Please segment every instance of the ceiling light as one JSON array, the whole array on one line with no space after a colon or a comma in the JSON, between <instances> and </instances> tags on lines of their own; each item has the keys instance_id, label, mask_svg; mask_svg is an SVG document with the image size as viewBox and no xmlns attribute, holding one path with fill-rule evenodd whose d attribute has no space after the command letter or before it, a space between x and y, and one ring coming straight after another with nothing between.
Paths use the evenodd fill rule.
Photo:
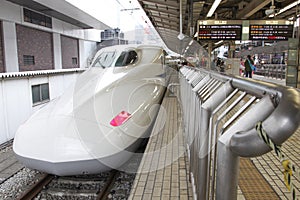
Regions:
<instances>
[{"instance_id":1,"label":"ceiling light","mask_svg":"<svg viewBox=\"0 0 300 200\"><path fill-rule=\"evenodd\" d=\"M209 11L207 15L207 17L211 17L214 13L216 9L219 5L221 1L222 0L215 0Z\"/></svg>"},{"instance_id":2,"label":"ceiling light","mask_svg":"<svg viewBox=\"0 0 300 200\"><path fill-rule=\"evenodd\" d=\"M300 3L300 0L298 0L294 2L279 10L279 12L274 14L272 14L268 17L273 17L282 13L292 8L293 7L294 7Z\"/></svg>"},{"instance_id":3,"label":"ceiling light","mask_svg":"<svg viewBox=\"0 0 300 200\"><path fill-rule=\"evenodd\" d=\"M223 43L223 40L221 40L217 42L216 41L215 45L219 45L219 44Z\"/></svg>"}]
</instances>

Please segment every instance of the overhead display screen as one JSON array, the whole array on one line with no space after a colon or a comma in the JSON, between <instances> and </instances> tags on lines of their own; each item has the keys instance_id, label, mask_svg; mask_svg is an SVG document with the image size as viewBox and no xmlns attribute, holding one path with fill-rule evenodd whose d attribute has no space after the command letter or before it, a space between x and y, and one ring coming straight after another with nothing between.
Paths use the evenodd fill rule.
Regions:
<instances>
[{"instance_id":1,"label":"overhead display screen","mask_svg":"<svg viewBox=\"0 0 300 200\"><path fill-rule=\"evenodd\" d=\"M292 38L293 32L293 25L285 25L287 24L281 25L279 24L275 25L269 24L265 25L259 24L251 24L249 27L249 40L288 40L288 38Z\"/></svg>"},{"instance_id":2,"label":"overhead display screen","mask_svg":"<svg viewBox=\"0 0 300 200\"><path fill-rule=\"evenodd\" d=\"M241 40L242 30L242 25L229 24L211 25L206 25L200 24L198 28L199 28L198 33L198 39L201 40Z\"/></svg>"},{"instance_id":3,"label":"overhead display screen","mask_svg":"<svg viewBox=\"0 0 300 200\"><path fill-rule=\"evenodd\" d=\"M198 20L198 28L197 32L198 36L197 35L198 40L216 40L214 41L223 40L241 40L242 34L242 21L240 20Z\"/></svg>"},{"instance_id":4,"label":"overhead display screen","mask_svg":"<svg viewBox=\"0 0 300 200\"><path fill-rule=\"evenodd\" d=\"M277 19L279 20L198 20L197 33L197 39L200 40L214 41L227 40L286 40L293 37L293 21L285 20Z\"/></svg>"}]
</instances>

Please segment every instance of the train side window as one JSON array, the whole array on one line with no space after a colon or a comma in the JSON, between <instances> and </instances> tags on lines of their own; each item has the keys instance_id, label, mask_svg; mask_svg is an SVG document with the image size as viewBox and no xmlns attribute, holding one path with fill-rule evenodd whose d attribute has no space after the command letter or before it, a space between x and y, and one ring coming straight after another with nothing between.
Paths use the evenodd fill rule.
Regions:
<instances>
[{"instance_id":1,"label":"train side window","mask_svg":"<svg viewBox=\"0 0 300 200\"><path fill-rule=\"evenodd\" d=\"M128 55L126 59L125 65L130 65L134 64L137 60L138 55L137 54L135 51L130 51L129 50Z\"/></svg>"},{"instance_id":2,"label":"train side window","mask_svg":"<svg viewBox=\"0 0 300 200\"><path fill-rule=\"evenodd\" d=\"M130 65L134 64L137 60L138 56L136 52L132 50L126 52L122 52L118 59L117 60L115 66L117 67Z\"/></svg>"}]
</instances>

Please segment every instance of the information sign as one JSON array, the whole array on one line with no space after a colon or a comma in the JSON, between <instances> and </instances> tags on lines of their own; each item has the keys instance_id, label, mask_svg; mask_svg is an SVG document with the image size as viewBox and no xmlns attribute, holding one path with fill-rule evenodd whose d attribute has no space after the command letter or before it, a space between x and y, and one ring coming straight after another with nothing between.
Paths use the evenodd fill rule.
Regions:
<instances>
[{"instance_id":1,"label":"information sign","mask_svg":"<svg viewBox=\"0 0 300 200\"><path fill-rule=\"evenodd\" d=\"M278 22L280 21L274 21L279 23L259 24L250 24L249 31L249 40L288 40L288 38L292 38L293 30L293 25L291 24L286 24L285 22L281 23ZM264 21L267 23L268 21ZM269 21L269 22L273 22L271 21Z\"/></svg>"},{"instance_id":2,"label":"information sign","mask_svg":"<svg viewBox=\"0 0 300 200\"><path fill-rule=\"evenodd\" d=\"M198 40L216 41L223 40L286 40L293 37L293 22L286 20L225 20L198 20L198 25L197 36Z\"/></svg>"},{"instance_id":3,"label":"information sign","mask_svg":"<svg viewBox=\"0 0 300 200\"><path fill-rule=\"evenodd\" d=\"M242 26L241 21L236 20L228 21L208 20L204 20L206 21L199 21L198 24L198 39L201 40L241 40L242 30Z\"/></svg>"}]
</instances>

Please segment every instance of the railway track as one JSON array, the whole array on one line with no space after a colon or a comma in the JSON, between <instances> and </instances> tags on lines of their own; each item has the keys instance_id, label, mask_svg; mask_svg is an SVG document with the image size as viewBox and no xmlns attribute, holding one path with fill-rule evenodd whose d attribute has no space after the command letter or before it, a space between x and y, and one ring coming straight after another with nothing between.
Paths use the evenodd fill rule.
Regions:
<instances>
[{"instance_id":1,"label":"railway track","mask_svg":"<svg viewBox=\"0 0 300 200\"><path fill-rule=\"evenodd\" d=\"M79 199L77 200L84 199L103 199L104 196L111 183L113 180L116 173L115 171L110 171L110 172L93 175L68 176L62 177L56 177L36 196L35 200L44 199Z\"/></svg>"},{"instance_id":2,"label":"railway track","mask_svg":"<svg viewBox=\"0 0 300 200\"><path fill-rule=\"evenodd\" d=\"M10 140L6 142L1 144L0 145L0 185L6 181L10 178L15 174L16 174L25 168L20 164L18 162L14 156L12 149L13 140Z\"/></svg>"},{"instance_id":3,"label":"railway track","mask_svg":"<svg viewBox=\"0 0 300 200\"><path fill-rule=\"evenodd\" d=\"M54 199L70 199L83 200L88 199L97 200L110 199L113 197L119 197L116 199L127 199L129 195L130 191L131 185L134 179L135 174L129 175L123 175L126 173L120 171L112 170L113 171L92 175L69 176L63 177L54 177L50 183L46 185L41 186L43 189L39 193L34 199L37 200L45 199L49 200ZM20 200L27 199L25 198L20 198Z\"/></svg>"},{"instance_id":4,"label":"railway track","mask_svg":"<svg viewBox=\"0 0 300 200\"><path fill-rule=\"evenodd\" d=\"M68 176L61 177L40 173L33 177L31 182L23 185L23 186L14 189L18 190L18 194L11 194L10 195L10 191L5 191L6 195L0 197L6 199L27 200L31 199L38 200L52 200L69 199L84 200L89 199L94 200L117 199L126 199L129 197L131 188L136 174L129 174L121 171L111 170L113 171L92 175ZM11 185L15 184L12 181ZM11 177L14 179L15 175ZM28 171L29 169L24 168Z\"/></svg>"},{"instance_id":5,"label":"railway track","mask_svg":"<svg viewBox=\"0 0 300 200\"><path fill-rule=\"evenodd\" d=\"M0 151L1 151L9 147L12 147L13 141L13 139L10 140L4 143L0 144Z\"/></svg>"},{"instance_id":6,"label":"railway track","mask_svg":"<svg viewBox=\"0 0 300 200\"><path fill-rule=\"evenodd\" d=\"M53 180L54 176L47 174L43 174L38 181L37 181L26 190L22 194L21 196L16 199L18 200L29 200L34 198L47 184Z\"/></svg>"},{"instance_id":7,"label":"railway track","mask_svg":"<svg viewBox=\"0 0 300 200\"><path fill-rule=\"evenodd\" d=\"M93 199L97 200L102 199L126 199L129 197L131 188L135 177L135 172L139 165L141 158L136 157L127 163L126 167L120 170L131 169L131 172L126 172L114 170L94 175L66 176L62 177L45 174L38 171L29 169L14 160L14 155L12 151L11 142L0 146L0 153L2 151L6 153L1 154L2 159L7 165L4 171L10 169L11 173L6 179L0 179L0 199L13 199L22 200L33 199L37 200L66 199L74 199L78 200L83 199ZM16 165L19 167L14 167L14 171L11 171L12 167L11 163L15 163L12 165ZM143 152L145 146L139 150ZM1 174L1 168L0 170L0 176Z\"/></svg>"}]
</instances>

